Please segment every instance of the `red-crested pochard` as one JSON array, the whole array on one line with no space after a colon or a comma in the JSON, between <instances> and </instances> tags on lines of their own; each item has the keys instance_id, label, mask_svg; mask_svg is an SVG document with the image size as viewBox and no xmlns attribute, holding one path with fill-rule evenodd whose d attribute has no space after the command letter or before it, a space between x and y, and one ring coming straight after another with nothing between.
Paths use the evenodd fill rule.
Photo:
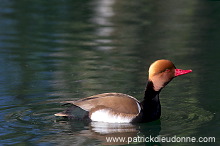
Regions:
<instances>
[{"instance_id":1,"label":"red-crested pochard","mask_svg":"<svg viewBox=\"0 0 220 146\"><path fill-rule=\"evenodd\" d=\"M78 107L87 112L86 116L92 121L96 121L114 123L120 123L143 122L148 122L156 120L160 118L161 112L161 107L159 98L159 94L163 87L164 87L174 78L178 76L192 72L192 70L187 70L177 69L171 61L167 60L158 60L151 64L149 71L149 76L147 84L143 101L139 102L136 98L125 94L119 93L105 93L92 96L75 101L65 101L62 103L68 103L73 105L63 112L61 112L54 115L57 116L69 117L74 118L74 114L72 111L73 107Z\"/></svg>"}]
</instances>

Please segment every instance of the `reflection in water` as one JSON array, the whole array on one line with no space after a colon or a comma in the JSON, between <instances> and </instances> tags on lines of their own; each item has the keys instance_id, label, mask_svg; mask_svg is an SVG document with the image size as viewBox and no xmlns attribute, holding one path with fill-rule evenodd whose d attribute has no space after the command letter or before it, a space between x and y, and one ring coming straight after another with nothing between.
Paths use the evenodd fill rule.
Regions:
<instances>
[{"instance_id":1,"label":"reflection in water","mask_svg":"<svg viewBox=\"0 0 220 146\"><path fill-rule=\"evenodd\" d=\"M112 25L111 21L109 20L112 16L113 18L114 12L112 7L115 2L115 0L94 0L93 2L95 14L94 13L94 18L92 18L92 21L97 24L100 25L104 25L109 26L107 25Z\"/></svg>"},{"instance_id":2,"label":"reflection in water","mask_svg":"<svg viewBox=\"0 0 220 146\"><path fill-rule=\"evenodd\" d=\"M134 128L137 128L131 124L127 123L121 124L112 123L98 122L91 122L92 131L102 134L120 133L127 132L135 132L138 131Z\"/></svg>"},{"instance_id":3,"label":"reflection in water","mask_svg":"<svg viewBox=\"0 0 220 146\"><path fill-rule=\"evenodd\" d=\"M109 45L113 42L111 41L113 40L109 39L114 30L113 24L110 19L114 16L114 12L112 7L115 2L115 0L95 0L94 2L93 0L94 9L95 13L92 19L92 22L98 25L96 29L95 34L97 37L98 38L94 40L98 47L97 48L97 49L104 50L112 49L113 48Z\"/></svg>"},{"instance_id":4,"label":"reflection in water","mask_svg":"<svg viewBox=\"0 0 220 146\"><path fill-rule=\"evenodd\" d=\"M147 137L151 136L154 137L158 136L161 128L160 127L160 121L154 121L156 122L138 124L120 123L113 123L95 122L91 122L87 123L83 122L80 122L81 124L79 125L79 121L66 121L61 120L57 121L58 125L64 127L61 129L66 129L58 135L57 134L58 139L52 141L58 143L62 143L62 140L69 135L72 135L72 138L76 137L74 136L81 137L81 139L85 139L82 141L78 141L74 140L74 142L78 145L82 144L83 143L89 142L89 140L85 138L98 140L103 145L117 145L128 144L128 139L132 139L136 137ZM120 137L125 139L125 141L120 141L116 142L116 141L109 142L108 139L110 137ZM41 140L44 141L43 139L47 139L50 137L45 137ZM70 125L72 127L67 127ZM158 143L154 143L155 145ZM84 128L87 127L89 128Z\"/></svg>"},{"instance_id":5,"label":"reflection in water","mask_svg":"<svg viewBox=\"0 0 220 146\"><path fill-rule=\"evenodd\" d=\"M118 124L109 123L95 122L91 122L89 128L90 126L89 130L85 130L80 132L80 136L81 135L88 137L97 139L102 142L103 145L114 145L123 144L127 144L127 142L107 142L106 138L109 137L124 137L127 141L128 137L133 137L137 136L138 131L137 126L130 124Z\"/></svg>"}]
</instances>

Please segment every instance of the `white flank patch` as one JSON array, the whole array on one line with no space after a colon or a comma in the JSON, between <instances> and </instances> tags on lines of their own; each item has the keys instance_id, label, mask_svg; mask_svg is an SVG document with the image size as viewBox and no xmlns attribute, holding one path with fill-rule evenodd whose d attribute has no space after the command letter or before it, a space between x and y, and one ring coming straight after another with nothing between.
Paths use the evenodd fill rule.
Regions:
<instances>
[{"instance_id":1,"label":"white flank patch","mask_svg":"<svg viewBox=\"0 0 220 146\"><path fill-rule=\"evenodd\" d=\"M138 115L140 113L141 109L140 105L137 101L136 103L138 107Z\"/></svg>"},{"instance_id":2,"label":"white flank patch","mask_svg":"<svg viewBox=\"0 0 220 146\"><path fill-rule=\"evenodd\" d=\"M129 123L131 122L133 118L129 117L125 117L117 115L112 114L108 109L100 109L102 110L95 111L95 112L91 114L91 120L94 121L104 122L113 123Z\"/></svg>"}]
</instances>

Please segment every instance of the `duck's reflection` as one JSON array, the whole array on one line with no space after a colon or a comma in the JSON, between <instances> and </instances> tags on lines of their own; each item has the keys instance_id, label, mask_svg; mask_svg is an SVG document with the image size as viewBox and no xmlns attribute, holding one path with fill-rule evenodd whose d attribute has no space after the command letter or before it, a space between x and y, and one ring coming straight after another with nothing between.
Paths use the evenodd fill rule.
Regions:
<instances>
[{"instance_id":1,"label":"duck's reflection","mask_svg":"<svg viewBox=\"0 0 220 146\"><path fill-rule=\"evenodd\" d=\"M95 122L85 122L69 121L68 123L70 124L72 133L74 133L74 136L84 137L97 140L101 142L101 145L122 145L130 143L145 143L145 141L141 141L136 138L139 137L147 137L151 136L154 137L158 136L161 129L161 125L159 119L158 121L147 123L132 124L130 123L115 123ZM161 145L158 143L147 143L151 145L151 144L156 145Z\"/></svg>"},{"instance_id":2,"label":"duck's reflection","mask_svg":"<svg viewBox=\"0 0 220 146\"><path fill-rule=\"evenodd\" d=\"M135 125L122 123L124 124L114 123L96 122L91 122L89 125L89 129L80 131L80 135L96 139L102 142L102 145L111 145L126 144L128 143L127 140L129 137L135 137L139 131Z\"/></svg>"},{"instance_id":3,"label":"duck's reflection","mask_svg":"<svg viewBox=\"0 0 220 146\"><path fill-rule=\"evenodd\" d=\"M95 133L106 134L116 133L133 132L137 132L136 126L129 123L114 123L98 122L92 122L90 123L91 131L97 132Z\"/></svg>"}]
</instances>

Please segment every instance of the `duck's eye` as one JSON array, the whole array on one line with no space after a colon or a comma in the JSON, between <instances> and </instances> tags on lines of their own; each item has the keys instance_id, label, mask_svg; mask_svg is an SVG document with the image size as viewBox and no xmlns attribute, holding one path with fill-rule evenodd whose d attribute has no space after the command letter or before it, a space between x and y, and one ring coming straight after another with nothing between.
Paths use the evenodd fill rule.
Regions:
<instances>
[{"instance_id":1,"label":"duck's eye","mask_svg":"<svg viewBox=\"0 0 220 146\"><path fill-rule=\"evenodd\" d=\"M166 69L165 72L170 72L170 69Z\"/></svg>"}]
</instances>

